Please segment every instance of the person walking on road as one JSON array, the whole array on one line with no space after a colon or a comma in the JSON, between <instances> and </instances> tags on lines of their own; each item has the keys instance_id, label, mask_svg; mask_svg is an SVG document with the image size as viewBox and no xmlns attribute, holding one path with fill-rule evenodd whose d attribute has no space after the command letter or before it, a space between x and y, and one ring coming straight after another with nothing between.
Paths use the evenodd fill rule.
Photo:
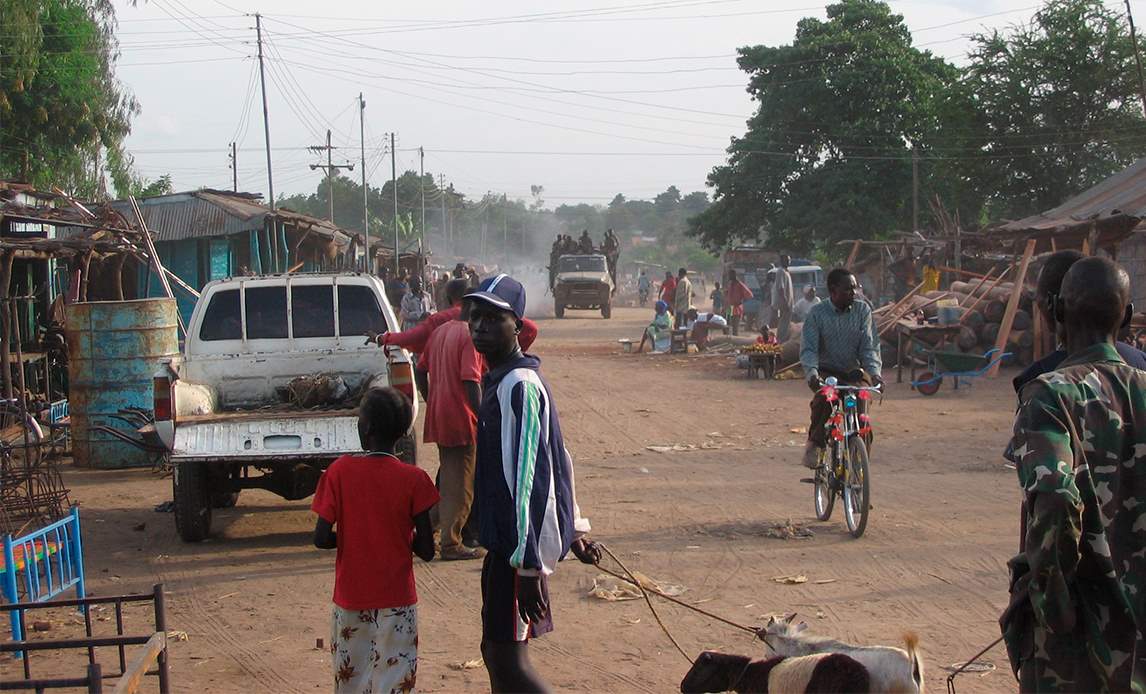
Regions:
<instances>
[{"instance_id":1,"label":"person walking on road","mask_svg":"<svg viewBox=\"0 0 1146 694\"><path fill-rule=\"evenodd\" d=\"M403 330L408 330L416 326L427 318L433 312L433 308L430 297L423 289L423 284L421 276L415 275L409 279L409 289L402 298L400 304L400 319Z\"/></svg>"},{"instance_id":2,"label":"person walking on road","mask_svg":"<svg viewBox=\"0 0 1146 694\"><path fill-rule=\"evenodd\" d=\"M683 267L679 269L674 291L674 327L678 329L682 328L687 319L687 314L691 306L691 302L693 294L691 281L688 277L688 273L686 268Z\"/></svg>"},{"instance_id":3,"label":"person walking on road","mask_svg":"<svg viewBox=\"0 0 1146 694\"><path fill-rule=\"evenodd\" d=\"M468 324L459 316L433 331L419 360L415 375L419 389L427 404L423 438L424 442L437 444L439 455L439 478L441 498L438 515L440 520L440 555L443 560L460 560L482 558L484 551L463 545L463 531L469 518L474 498L477 411L480 406L484 363L470 339Z\"/></svg>"},{"instance_id":4,"label":"person walking on road","mask_svg":"<svg viewBox=\"0 0 1146 694\"><path fill-rule=\"evenodd\" d=\"M744 314L744 302L752 298L752 291L745 283L738 278L735 270L729 270L727 297L727 302L731 315L731 327L733 335L738 335L739 326Z\"/></svg>"},{"instance_id":5,"label":"person walking on road","mask_svg":"<svg viewBox=\"0 0 1146 694\"><path fill-rule=\"evenodd\" d=\"M1039 376L1022 387L1011 446L1026 504L1020 554L1011 560L1011 602L1000 620L1012 666L1023 691L1117 692L1146 690L1146 530L1146 373L1127 365L1116 350L1117 333L1131 318L1129 275L1105 258L1089 257L1075 262L1063 279L1060 293L1049 300L1057 322L1064 326L1066 357L1055 371Z\"/></svg>"},{"instance_id":6,"label":"person walking on road","mask_svg":"<svg viewBox=\"0 0 1146 694\"><path fill-rule=\"evenodd\" d=\"M877 385L882 383L880 349L870 305L856 299L858 284L852 272L839 267L829 273L827 281L830 300L813 307L803 325L800 359L808 385L815 394L811 403L811 415L803 465L814 470L826 445L825 425L833 409L821 391L824 379L832 375L843 385Z\"/></svg>"},{"instance_id":7,"label":"person walking on road","mask_svg":"<svg viewBox=\"0 0 1146 694\"><path fill-rule=\"evenodd\" d=\"M804 286L803 295L796 303L793 309L793 321L801 323L805 321L808 314L813 306L821 303L821 299L816 295L815 285L809 285Z\"/></svg>"},{"instance_id":8,"label":"person walking on road","mask_svg":"<svg viewBox=\"0 0 1146 694\"><path fill-rule=\"evenodd\" d=\"M553 630L547 579L570 548L581 561L592 565L600 560L600 549L583 535L590 529L577 508L571 458L566 450L551 391L539 372L540 360L521 351L517 339L526 306L525 287L505 274L487 279L478 290L466 296L470 334L475 348L486 360L490 369L483 381L481 406L478 413L477 476L481 543L488 551L482 568L482 653L493 692L540 692L548 689L529 659L528 640Z\"/></svg>"},{"instance_id":9,"label":"person walking on road","mask_svg":"<svg viewBox=\"0 0 1146 694\"><path fill-rule=\"evenodd\" d=\"M391 388L368 389L359 408L358 430L364 454L344 455L333 462L321 476L310 508L317 514L313 543L320 549L336 549L331 638L330 645L336 693L411 691L415 690L418 654L417 598L411 551L426 562L434 558L434 540L428 511L438 500L438 494L426 472L395 457L395 444L412 425L412 406L406 396Z\"/></svg>"},{"instance_id":10,"label":"person walking on road","mask_svg":"<svg viewBox=\"0 0 1146 694\"><path fill-rule=\"evenodd\" d=\"M778 340L782 343L786 341L789 336L794 298L794 292L792 278L788 269L790 265L791 259L789 255L780 255L780 267L774 272L775 278L772 285L771 302L775 317Z\"/></svg>"}]
</instances>

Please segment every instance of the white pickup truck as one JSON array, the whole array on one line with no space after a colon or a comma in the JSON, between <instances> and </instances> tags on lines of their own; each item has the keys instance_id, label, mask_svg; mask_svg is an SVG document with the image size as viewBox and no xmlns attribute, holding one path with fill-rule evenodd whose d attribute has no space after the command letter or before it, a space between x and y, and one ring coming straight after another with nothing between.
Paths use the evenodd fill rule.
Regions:
<instances>
[{"instance_id":1,"label":"white pickup truck","mask_svg":"<svg viewBox=\"0 0 1146 694\"><path fill-rule=\"evenodd\" d=\"M223 279L206 285L190 319L183 353L155 374L154 433L168 450L173 469L174 513L177 531L185 542L199 542L211 532L212 508L233 506L242 489L261 488L292 501L312 495L322 471L341 454L360 451L354 395L372 387L392 386L408 395L416 408L410 356L398 347L383 351L364 342L366 334L398 329L398 322L386 298L382 282L369 275L345 273L280 275ZM295 378L320 375L346 383L347 396L326 408L306 409L284 402L286 386ZM410 434L399 444L400 457L413 464L417 445Z\"/></svg>"}]
</instances>

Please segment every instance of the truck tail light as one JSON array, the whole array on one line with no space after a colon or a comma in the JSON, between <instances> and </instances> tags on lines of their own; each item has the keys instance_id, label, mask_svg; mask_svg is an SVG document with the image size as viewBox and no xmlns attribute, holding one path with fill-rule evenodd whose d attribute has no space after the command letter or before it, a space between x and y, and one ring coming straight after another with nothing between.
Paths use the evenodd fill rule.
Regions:
<instances>
[{"instance_id":1,"label":"truck tail light","mask_svg":"<svg viewBox=\"0 0 1146 694\"><path fill-rule=\"evenodd\" d=\"M153 376L153 406L154 420L159 421L168 421L174 419L173 397L173 387L171 375L165 367Z\"/></svg>"},{"instance_id":2,"label":"truck tail light","mask_svg":"<svg viewBox=\"0 0 1146 694\"><path fill-rule=\"evenodd\" d=\"M413 402L415 397L413 372L409 361L403 361L391 360L389 363L389 380L391 386L404 394Z\"/></svg>"}]
</instances>

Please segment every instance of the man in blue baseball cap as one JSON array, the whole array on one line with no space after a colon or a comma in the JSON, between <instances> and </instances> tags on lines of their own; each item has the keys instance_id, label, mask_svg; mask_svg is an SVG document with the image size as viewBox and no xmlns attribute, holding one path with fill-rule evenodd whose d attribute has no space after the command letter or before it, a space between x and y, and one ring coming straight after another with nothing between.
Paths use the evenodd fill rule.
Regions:
<instances>
[{"instance_id":1,"label":"man in blue baseball cap","mask_svg":"<svg viewBox=\"0 0 1146 694\"><path fill-rule=\"evenodd\" d=\"M548 689L529 661L527 640L553 630L548 600L547 577L570 549L583 563L594 564L600 559L600 548L585 537L590 524L580 516L575 497L572 462L565 446L550 389L539 373L540 359L522 352L518 342L526 305L526 291L519 282L504 274L485 279L477 289L465 297L470 333L475 349L485 357L489 369L483 380L481 404L478 413L475 494L479 500L480 543L487 551L482 570L482 653L493 692L536 692Z\"/></svg>"}]
</instances>

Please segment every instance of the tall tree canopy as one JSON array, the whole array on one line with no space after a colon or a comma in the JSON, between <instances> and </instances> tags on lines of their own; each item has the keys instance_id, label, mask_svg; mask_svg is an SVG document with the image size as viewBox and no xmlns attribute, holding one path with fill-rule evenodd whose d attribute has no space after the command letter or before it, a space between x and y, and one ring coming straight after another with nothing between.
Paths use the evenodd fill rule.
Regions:
<instances>
[{"instance_id":1,"label":"tall tree canopy","mask_svg":"<svg viewBox=\"0 0 1146 694\"><path fill-rule=\"evenodd\" d=\"M0 3L0 26L5 36L0 55L0 122L4 123L0 152L0 176L25 179L45 189L54 184L90 197L95 194L98 181L94 163L101 150L107 153L107 166L118 192L134 192L147 184L132 177L130 158L121 147L139 106L113 74L118 51L115 14L111 0L5 0Z\"/></svg>"},{"instance_id":2,"label":"tall tree canopy","mask_svg":"<svg viewBox=\"0 0 1146 694\"><path fill-rule=\"evenodd\" d=\"M840 238L871 238L912 229L912 159L918 157L921 227L928 223L927 201L935 197L969 224L1046 210L1114 172L1145 152L1146 125L1140 113L1132 44L1122 17L1099 0L1049 0L1028 24L973 36L968 65L961 69L914 47L903 19L878 0L843 0L827 8L827 20L802 19L792 44L778 47L758 46L740 49L739 64L749 75L748 89L758 105L744 136L733 139L727 164L713 169L707 180L714 189L714 205L690 221L690 232L713 250L741 241L765 239L773 248L832 250Z\"/></svg>"},{"instance_id":3,"label":"tall tree canopy","mask_svg":"<svg viewBox=\"0 0 1146 694\"><path fill-rule=\"evenodd\" d=\"M1131 38L1123 16L1099 0L1050 1L1025 25L974 35L967 80L976 98L983 127L984 154L993 157L989 164L976 167L987 193L991 217L1021 217L1057 206L1066 198L1102 180L1143 154L1146 136Z\"/></svg>"},{"instance_id":4,"label":"tall tree canopy","mask_svg":"<svg viewBox=\"0 0 1146 694\"><path fill-rule=\"evenodd\" d=\"M738 64L749 76L748 90L758 105L744 136L733 138L727 164L714 169L707 180L715 189L713 206L692 221L692 232L711 248L767 236L771 244L804 251L820 243L847 236L871 236L892 227L910 226L911 144L924 145L939 130L940 113L950 96L946 89L957 79L958 69L926 52L915 49L903 18L875 0L845 0L827 7L827 21L808 17L799 22L793 44L775 47L757 46L739 49Z\"/></svg>"}]
</instances>

